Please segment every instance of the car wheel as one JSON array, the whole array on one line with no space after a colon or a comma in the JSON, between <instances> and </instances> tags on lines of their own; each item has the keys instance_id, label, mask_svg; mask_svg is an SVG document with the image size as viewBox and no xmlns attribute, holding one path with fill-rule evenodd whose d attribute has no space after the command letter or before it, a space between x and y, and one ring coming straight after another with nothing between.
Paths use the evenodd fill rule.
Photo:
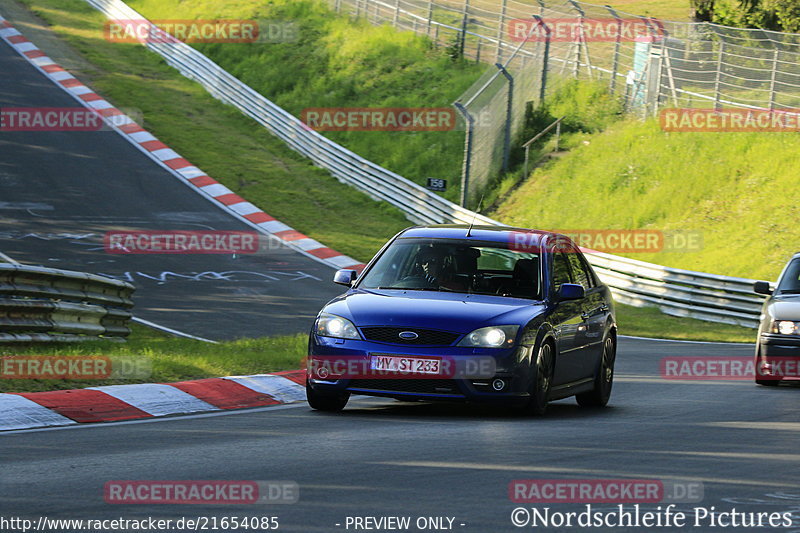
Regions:
<instances>
[{"instance_id":1,"label":"car wheel","mask_svg":"<svg viewBox=\"0 0 800 533\"><path fill-rule=\"evenodd\" d=\"M576 395L576 399L578 404L583 407L603 407L607 405L612 391L616 347L614 338L610 335L604 342L602 355L599 370L595 378L594 390Z\"/></svg>"},{"instance_id":2,"label":"car wheel","mask_svg":"<svg viewBox=\"0 0 800 533\"><path fill-rule=\"evenodd\" d=\"M530 414L540 416L545 414L552 382L553 372L554 367L553 362L554 358L552 345L548 342L543 342L539 349L536 360L535 369L535 373L532 380L532 386L531 397L527 409Z\"/></svg>"},{"instance_id":3,"label":"car wheel","mask_svg":"<svg viewBox=\"0 0 800 533\"><path fill-rule=\"evenodd\" d=\"M311 408L320 411L335 412L339 412L345 407L350 397L350 393L324 393L314 390L307 381L306 384L306 390L307 400Z\"/></svg>"},{"instance_id":4,"label":"car wheel","mask_svg":"<svg viewBox=\"0 0 800 533\"><path fill-rule=\"evenodd\" d=\"M755 382L757 385L769 387L775 387L779 385L781 380L779 379L759 379L756 377ZM756 354L755 358L755 362L756 376L758 375L758 370L760 363L760 347Z\"/></svg>"}]
</instances>

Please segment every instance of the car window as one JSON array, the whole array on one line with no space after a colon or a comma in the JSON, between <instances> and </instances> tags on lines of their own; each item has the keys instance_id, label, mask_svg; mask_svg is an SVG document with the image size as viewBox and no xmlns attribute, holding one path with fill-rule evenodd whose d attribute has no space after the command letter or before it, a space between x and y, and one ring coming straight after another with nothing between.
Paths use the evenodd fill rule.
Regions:
<instances>
[{"instance_id":1,"label":"car window","mask_svg":"<svg viewBox=\"0 0 800 533\"><path fill-rule=\"evenodd\" d=\"M553 260L553 274L552 278L553 282L553 287L555 291L559 290L562 284L567 283L572 283L572 277L571 279L569 260L564 252L556 252L552 254Z\"/></svg>"},{"instance_id":2,"label":"car window","mask_svg":"<svg viewBox=\"0 0 800 533\"><path fill-rule=\"evenodd\" d=\"M365 274L357 287L365 289L397 289L460 292L535 299L540 298L541 272L538 253L510 248L507 242L479 242L456 239L424 239L402 238L394 242Z\"/></svg>"},{"instance_id":3,"label":"car window","mask_svg":"<svg viewBox=\"0 0 800 533\"><path fill-rule=\"evenodd\" d=\"M573 280L573 282L581 285L586 289L591 288L590 281L590 277L588 276L584 266L581 262L579 254L574 250L567 254L570 263Z\"/></svg>"},{"instance_id":4,"label":"car window","mask_svg":"<svg viewBox=\"0 0 800 533\"><path fill-rule=\"evenodd\" d=\"M789 265L781 279L777 288L777 292L800 292L800 259L794 259Z\"/></svg>"}]
</instances>

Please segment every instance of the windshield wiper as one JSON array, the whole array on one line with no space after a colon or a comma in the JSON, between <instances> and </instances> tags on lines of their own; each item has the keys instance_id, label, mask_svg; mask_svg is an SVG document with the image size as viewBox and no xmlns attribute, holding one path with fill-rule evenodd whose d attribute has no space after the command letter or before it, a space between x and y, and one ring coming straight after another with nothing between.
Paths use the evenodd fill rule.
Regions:
<instances>
[{"instance_id":1,"label":"windshield wiper","mask_svg":"<svg viewBox=\"0 0 800 533\"><path fill-rule=\"evenodd\" d=\"M779 291L780 294L800 294L800 289L784 289Z\"/></svg>"}]
</instances>

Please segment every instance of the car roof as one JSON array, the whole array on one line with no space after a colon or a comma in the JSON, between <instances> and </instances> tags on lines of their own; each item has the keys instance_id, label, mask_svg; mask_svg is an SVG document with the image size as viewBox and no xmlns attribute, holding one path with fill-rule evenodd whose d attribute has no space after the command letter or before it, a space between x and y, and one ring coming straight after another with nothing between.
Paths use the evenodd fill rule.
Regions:
<instances>
[{"instance_id":1,"label":"car roof","mask_svg":"<svg viewBox=\"0 0 800 533\"><path fill-rule=\"evenodd\" d=\"M535 245L540 244L548 237L556 237L565 239L572 242L568 237L557 233L532 229L504 226L473 225L467 238L467 231L470 226L465 224L442 224L438 225L417 226L406 229L397 238L425 238L471 240L489 242L510 242L514 233L526 233L526 245Z\"/></svg>"}]
</instances>

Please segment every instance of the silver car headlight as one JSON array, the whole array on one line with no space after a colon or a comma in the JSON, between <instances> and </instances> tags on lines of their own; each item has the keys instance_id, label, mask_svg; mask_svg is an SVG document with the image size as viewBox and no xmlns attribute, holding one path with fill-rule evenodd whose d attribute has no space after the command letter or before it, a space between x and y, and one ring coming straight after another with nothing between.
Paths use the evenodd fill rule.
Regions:
<instances>
[{"instance_id":1,"label":"silver car headlight","mask_svg":"<svg viewBox=\"0 0 800 533\"><path fill-rule=\"evenodd\" d=\"M315 329L316 334L320 336L347 339L361 339L361 338L355 326L350 320L328 313L322 313L316 318Z\"/></svg>"},{"instance_id":2,"label":"silver car headlight","mask_svg":"<svg viewBox=\"0 0 800 533\"><path fill-rule=\"evenodd\" d=\"M506 348L514 345L515 339L519 326L517 325L505 325L501 326L493 326L480 328L475 330L464 337L458 344L458 346L465 347L477 347Z\"/></svg>"},{"instance_id":3,"label":"silver car headlight","mask_svg":"<svg viewBox=\"0 0 800 533\"><path fill-rule=\"evenodd\" d=\"M772 333L776 333L786 335L800 335L800 322L795 321L781 320L774 320L770 329Z\"/></svg>"}]
</instances>

